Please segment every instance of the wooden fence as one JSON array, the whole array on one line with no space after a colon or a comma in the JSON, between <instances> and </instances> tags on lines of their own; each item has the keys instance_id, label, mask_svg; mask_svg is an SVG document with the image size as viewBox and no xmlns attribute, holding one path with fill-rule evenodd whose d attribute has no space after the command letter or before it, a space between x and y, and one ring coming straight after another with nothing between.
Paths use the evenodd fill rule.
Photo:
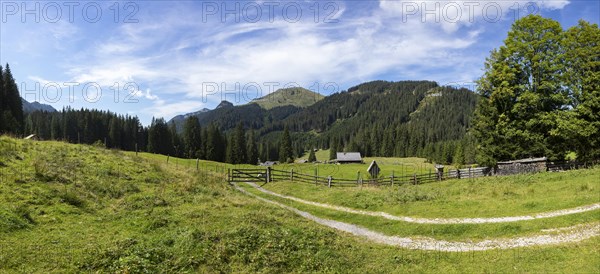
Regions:
<instances>
[{"instance_id":1,"label":"wooden fence","mask_svg":"<svg viewBox=\"0 0 600 274\"><path fill-rule=\"evenodd\" d=\"M288 171L275 169L268 167L264 169L228 169L228 182L247 182L266 183L274 181L282 181L297 182L318 185L324 185L330 187L350 187L373 186L391 186L405 184L421 184L450 179L462 179L488 176L492 173L490 168L471 168L424 174L417 174L401 176L394 176L374 178L364 178L361 176L355 179L339 178L331 176L325 177L296 172L292 169Z\"/></svg>"},{"instance_id":2,"label":"wooden fence","mask_svg":"<svg viewBox=\"0 0 600 274\"><path fill-rule=\"evenodd\" d=\"M253 169L228 169L228 182L253 182L257 183L264 182L269 182L268 178L270 177L270 169L255 168Z\"/></svg>"},{"instance_id":3,"label":"wooden fence","mask_svg":"<svg viewBox=\"0 0 600 274\"><path fill-rule=\"evenodd\" d=\"M547 171L552 172L580 169L586 169L592 167L592 166L600 164L600 161L583 162L571 161L566 161L564 162L547 162L546 167Z\"/></svg>"}]
</instances>

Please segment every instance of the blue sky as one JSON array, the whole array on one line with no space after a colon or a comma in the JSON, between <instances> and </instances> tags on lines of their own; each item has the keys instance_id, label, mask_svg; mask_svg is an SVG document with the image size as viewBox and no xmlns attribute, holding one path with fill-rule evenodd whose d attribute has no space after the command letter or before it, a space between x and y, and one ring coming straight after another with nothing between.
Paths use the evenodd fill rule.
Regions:
<instances>
[{"instance_id":1,"label":"blue sky","mask_svg":"<svg viewBox=\"0 0 600 274\"><path fill-rule=\"evenodd\" d=\"M491 50L500 46L514 20L533 12L555 19L565 28L575 25L580 18L598 24L600 10L599 1L376 1L156 1L122 2L109 1L65 2L2 1L0 25L0 63L9 63L25 99L49 104L59 109L67 105L108 110L137 116L147 125L153 116L169 119L176 115L207 108L213 108L224 99L240 105L282 87L302 86L325 95L371 80L433 80L443 84L472 86L472 82L481 75L484 60Z\"/></svg>"}]
</instances>

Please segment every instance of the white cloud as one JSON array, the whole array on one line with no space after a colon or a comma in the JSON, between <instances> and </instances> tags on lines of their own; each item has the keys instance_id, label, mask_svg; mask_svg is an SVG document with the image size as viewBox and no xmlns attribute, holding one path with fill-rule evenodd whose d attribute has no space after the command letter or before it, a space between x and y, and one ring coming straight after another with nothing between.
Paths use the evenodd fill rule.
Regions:
<instances>
[{"instance_id":1,"label":"white cloud","mask_svg":"<svg viewBox=\"0 0 600 274\"><path fill-rule=\"evenodd\" d=\"M143 95L146 99L154 101L159 99L159 97L155 95L152 95L150 89L146 89L146 93Z\"/></svg>"},{"instance_id":2,"label":"white cloud","mask_svg":"<svg viewBox=\"0 0 600 274\"><path fill-rule=\"evenodd\" d=\"M551 9L562 9L571 2L567 0L543 0L541 1L537 1L541 7Z\"/></svg>"},{"instance_id":3,"label":"white cloud","mask_svg":"<svg viewBox=\"0 0 600 274\"><path fill-rule=\"evenodd\" d=\"M144 110L156 116L169 116L199 109L206 103L219 102L224 96L206 97L206 90L201 90L208 82L231 89L237 84L276 82L282 85L292 82L307 86L317 81L322 87L326 82L351 83L372 80L379 75L393 73L405 79L423 76L423 69L445 69L461 77L471 77L478 68L473 68L469 62L484 62L471 59L467 50L484 34L486 16L483 10L491 1L469 1L439 2L439 8L431 1L393 1L381 0L378 8L357 17L350 17L343 5L337 15L338 23L328 24L302 21L292 24L280 19L273 22L242 23L200 22L198 14L185 3L179 3L161 10L161 17L151 13L138 24L124 24L115 29L105 43L89 48L84 55L85 63L71 63L69 73L76 82L95 82L108 87L118 83L122 86L128 82L135 82L143 90L137 90L135 96L153 101L153 106ZM421 10L423 4L441 14L440 22L436 23L434 13L422 17L420 10L409 16L405 9L413 4ZM502 16L506 17L516 2L522 8L527 1L499 1ZM559 9L567 5L569 1L536 1L541 8ZM202 98L203 102L193 100L179 103L165 103L172 94L190 99ZM460 15L460 21L449 20ZM449 2L459 6L446 6ZM150 94L150 87L156 94ZM472 21L468 13L473 13Z\"/></svg>"},{"instance_id":4,"label":"white cloud","mask_svg":"<svg viewBox=\"0 0 600 274\"><path fill-rule=\"evenodd\" d=\"M50 83L54 83L54 81L52 81L42 78L38 76L28 76L28 79L36 83L38 83L41 85L39 86L44 86Z\"/></svg>"},{"instance_id":5,"label":"white cloud","mask_svg":"<svg viewBox=\"0 0 600 274\"><path fill-rule=\"evenodd\" d=\"M155 117L164 117L168 119L178 114L187 113L195 111L204 107L203 103L199 101L186 101L171 103L167 103L162 100L158 100L154 102L153 106L146 108L142 109L142 112Z\"/></svg>"},{"instance_id":6,"label":"white cloud","mask_svg":"<svg viewBox=\"0 0 600 274\"><path fill-rule=\"evenodd\" d=\"M417 1L379 0L379 6L388 17L401 18L402 23L411 22L419 22L423 24L436 25L448 33L454 33L463 26L469 26L475 24L490 24L508 20L515 20L523 16L534 13L538 13L543 9L561 9L568 5L570 1L564 0L551 0L547 1L541 0L536 1L526 0L502 1Z\"/></svg>"}]
</instances>

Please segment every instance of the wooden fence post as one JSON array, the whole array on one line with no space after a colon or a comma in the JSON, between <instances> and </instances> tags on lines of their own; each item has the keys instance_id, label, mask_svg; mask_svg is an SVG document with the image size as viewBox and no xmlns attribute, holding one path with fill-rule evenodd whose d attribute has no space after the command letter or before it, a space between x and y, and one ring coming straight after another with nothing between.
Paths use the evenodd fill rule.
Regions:
<instances>
[{"instance_id":1,"label":"wooden fence post","mask_svg":"<svg viewBox=\"0 0 600 274\"><path fill-rule=\"evenodd\" d=\"M456 173L457 179L461 179L460 169L456 169Z\"/></svg>"},{"instance_id":2,"label":"wooden fence post","mask_svg":"<svg viewBox=\"0 0 600 274\"><path fill-rule=\"evenodd\" d=\"M392 171L391 180L391 185L393 188L394 182L394 171Z\"/></svg>"},{"instance_id":3,"label":"wooden fence post","mask_svg":"<svg viewBox=\"0 0 600 274\"><path fill-rule=\"evenodd\" d=\"M328 187L331 188L332 178L332 176L328 176Z\"/></svg>"},{"instance_id":4,"label":"wooden fence post","mask_svg":"<svg viewBox=\"0 0 600 274\"><path fill-rule=\"evenodd\" d=\"M418 184L417 179L416 173L413 173L413 177L414 185L417 185Z\"/></svg>"},{"instance_id":5,"label":"wooden fence post","mask_svg":"<svg viewBox=\"0 0 600 274\"><path fill-rule=\"evenodd\" d=\"M294 170L292 167L290 177L291 182L295 181L294 180Z\"/></svg>"},{"instance_id":6,"label":"wooden fence post","mask_svg":"<svg viewBox=\"0 0 600 274\"><path fill-rule=\"evenodd\" d=\"M272 182L271 181L271 167L267 167L266 173L266 177L265 179L266 183Z\"/></svg>"},{"instance_id":7,"label":"wooden fence post","mask_svg":"<svg viewBox=\"0 0 600 274\"><path fill-rule=\"evenodd\" d=\"M196 170L199 171L199 158L197 158L196 165Z\"/></svg>"},{"instance_id":8,"label":"wooden fence post","mask_svg":"<svg viewBox=\"0 0 600 274\"><path fill-rule=\"evenodd\" d=\"M318 185L318 173L316 168L315 170L315 177L314 175L315 181L315 185Z\"/></svg>"},{"instance_id":9,"label":"wooden fence post","mask_svg":"<svg viewBox=\"0 0 600 274\"><path fill-rule=\"evenodd\" d=\"M168 154L167 159L167 163L169 163L170 154L169 156Z\"/></svg>"}]
</instances>

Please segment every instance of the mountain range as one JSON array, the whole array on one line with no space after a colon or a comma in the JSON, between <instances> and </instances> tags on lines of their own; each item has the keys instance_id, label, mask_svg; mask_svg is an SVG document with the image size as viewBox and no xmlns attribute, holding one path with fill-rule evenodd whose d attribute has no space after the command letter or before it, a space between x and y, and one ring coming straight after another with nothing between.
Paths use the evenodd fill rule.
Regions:
<instances>
[{"instance_id":1,"label":"mountain range","mask_svg":"<svg viewBox=\"0 0 600 274\"><path fill-rule=\"evenodd\" d=\"M185 118L193 115L199 118L200 126L204 127L214 123L227 133L241 122L246 129L254 129L261 142L276 144L285 126L290 129L298 152L311 144L316 147L329 147L333 141L347 150L360 151L365 155L417 155L429 144L463 139L468 130L479 95L467 89L441 86L432 81L373 81L354 86L345 91L323 96L302 88L280 90L246 104L236 106L224 100L215 110L203 110L178 116L170 120L181 132ZM387 148L383 148L384 141L388 143Z\"/></svg>"},{"instance_id":2,"label":"mountain range","mask_svg":"<svg viewBox=\"0 0 600 274\"><path fill-rule=\"evenodd\" d=\"M174 123L180 132L182 129L183 123L187 117L195 116L199 119L201 126L206 126L213 122L219 124L225 131L233 128L240 122L249 127L257 129L275 120L283 119L288 115L310 106L326 97L324 96L303 88L287 88L285 89L280 89L270 94L253 100L246 104L236 106L230 102L223 100L215 109L211 110L205 108L198 111L176 116L169 121L169 123Z\"/></svg>"},{"instance_id":3,"label":"mountain range","mask_svg":"<svg viewBox=\"0 0 600 274\"><path fill-rule=\"evenodd\" d=\"M34 111L56 112L57 110L51 106L46 104L42 104L36 101L32 102L29 102L22 98L21 98L23 110L24 113L30 113Z\"/></svg>"}]
</instances>

